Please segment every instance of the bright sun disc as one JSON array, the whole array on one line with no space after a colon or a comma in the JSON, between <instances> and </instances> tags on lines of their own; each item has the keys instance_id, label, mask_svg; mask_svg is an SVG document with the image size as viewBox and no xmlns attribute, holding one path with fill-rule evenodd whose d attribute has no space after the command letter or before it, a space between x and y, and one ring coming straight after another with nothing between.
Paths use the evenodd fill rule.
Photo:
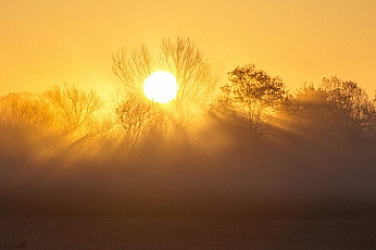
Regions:
<instances>
[{"instance_id":1,"label":"bright sun disc","mask_svg":"<svg viewBox=\"0 0 376 250\"><path fill-rule=\"evenodd\" d=\"M144 93L147 98L152 101L160 103L167 103L174 99L177 95L178 87L175 76L170 73L163 71L156 71L146 78L143 87Z\"/></svg>"}]
</instances>

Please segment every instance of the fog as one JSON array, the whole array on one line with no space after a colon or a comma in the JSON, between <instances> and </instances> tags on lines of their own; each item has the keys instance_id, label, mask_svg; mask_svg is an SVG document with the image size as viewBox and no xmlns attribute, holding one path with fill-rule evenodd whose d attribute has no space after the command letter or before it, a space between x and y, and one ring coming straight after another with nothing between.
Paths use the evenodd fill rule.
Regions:
<instances>
[{"instance_id":1,"label":"fog","mask_svg":"<svg viewBox=\"0 0 376 250\"><path fill-rule=\"evenodd\" d=\"M164 133L151 133L134 147L125 147L123 139L102 136L80 137L43 132L25 127L10 127L2 123L0 130L0 152L1 172L0 179L1 197L1 215L104 215L108 216L127 215L197 215L214 216L221 215L327 216L362 216L372 212L376 203L375 160L375 143L371 140L355 140L351 137L321 135L311 126L300 128L292 122L280 121L269 127L266 135L262 137L252 137L248 129L209 113L205 115L196 123L181 127L177 126Z\"/></svg>"}]
</instances>

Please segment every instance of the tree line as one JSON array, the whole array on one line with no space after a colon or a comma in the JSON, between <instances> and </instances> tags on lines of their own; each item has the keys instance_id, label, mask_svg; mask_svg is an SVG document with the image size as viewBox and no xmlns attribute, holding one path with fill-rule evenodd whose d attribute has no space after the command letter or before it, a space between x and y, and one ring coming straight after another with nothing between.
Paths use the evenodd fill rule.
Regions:
<instances>
[{"instance_id":1,"label":"tree line","mask_svg":"<svg viewBox=\"0 0 376 250\"><path fill-rule=\"evenodd\" d=\"M176 40L162 39L159 53L153 56L145 45L130 52L124 49L113 54L113 72L123 84L123 93L113 109L106 113L103 111L106 104L94 90L84 90L68 84L57 86L40 94L22 93L11 93L0 97L0 124L1 132L27 130L45 134L73 138L78 142L85 138L99 138L102 142L106 141L120 140L125 149L134 148L143 140L151 136L159 136L178 127L187 127L194 126L197 119L203 116L210 116L224 124L244 130L244 135L253 138L267 137L273 127L282 126L299 131L306 130L321 136L332 135L352 138L356 140L376 140L376 104L357 83L352 81L343 81L337 77L324 78L319 85L305 84L294 90L288 89L280 77L274 77L252 64L237 67L229 72L225 83L219 83L209 62L190 39L178 38ZM142 92L142 85L145 78L156 69L167 70L176 76L179 87L178 95L169 105L163 105L151 102L145 98Z\"/></svg>"}]
</instances>

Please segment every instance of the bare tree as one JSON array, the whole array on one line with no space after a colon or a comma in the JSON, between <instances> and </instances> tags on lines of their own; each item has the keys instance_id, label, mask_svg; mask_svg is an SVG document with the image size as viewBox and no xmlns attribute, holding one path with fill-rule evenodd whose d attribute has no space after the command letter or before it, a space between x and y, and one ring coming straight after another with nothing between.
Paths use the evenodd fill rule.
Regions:
<instances>
[{"instance_id":1,"label":"bare tree","mask_svg":"<svg viewBox=\"0 0 376 250\"><path fill-rule=\"evenodd\" d=\"M133 148L137 146L141 139L146 137L155 128L164 125L163 116L163 112L155 107L152 102L146 102L137 98L128 98L122 102L116 109L116 114L124 131L124 136L127 148Z\"/></svg>"},{"instance_id":2,"label":"bare tree","mask_svg":"<svg viewBox=\"0 0 376 250\"><path fill-rule=\"evenodd\" d=\"M153 71L160 70L164 70L168 71L176 76L178 86L179 90L175 99L172 103L174 107L174 114L177 122L182 123L188 122L192 113L204 110L211 99L216 89L216 81L210 65L203 57L202 53L189 39L177 38L176 40L166 39L162 39L160 49L160 53L153 58L145 46L141 46L139 50L135 50L129 54L124 48L113 55L113 70L123 83L126 88L126 94L132 98L136 97L142 99L144 95L142 88L144 81Z\"/></svg>"},{"instance_id":3,"label":"bare tree","mask_svg":"<svg viewBox=\"0 0 376 250\"><path fill-rule=\"evenodd\" d=\"M87 92L77 89L77 87L73 85L64 84L63 87L56 86L51 90L47 91L45 94L52 105L55 113L55 116L64 132L67 133L74 132L81 128L84 128L84 126L89 124L95 112L98 111L102 103L98 95L92 90Z\"/></svg>"},{"instance_id":4,"label":"bare tree","mask_svg":"<svg viewBox=\"0 0 376 250\"><path fill-rule=\"evenodd\" d=\"M43 128L51 128L53 121L53 115L47 102L41 98L37 95L29 93L11 93L7 95L2 97L0 101L1 103L0 109L1 111L1 120L4 122L11 123L13 126L18 125L26 126L30 128L40 129Z\"/></svg>"},{"instance_id":5,"label":"bare tree","mask_svg":"<svg viewBox=\"0 0 376 250\"><path fill-rule=\"evenodd\" d=\"M150 54L146 46L142 45L139 50L134 50L129 54L126 49L119 50L117 53L113 54L113 62L112 69L116 76L118 76L126 88L127 95L132 95L140 97L143 96L143 90L142 86L145 79L152 73L152 69L154 65Z\"/></svg>"},{"instance_id":6,"label":"bare tree","mask_svg":"<svg viewBox=\"0 0 376 250\"><path fill-rule=\"evenodd\" d=\"M175 100L177 111L189 117L190 113L193 109L200 110L205 109L214 96L216 88L216 79L213 73L210 64L205 60L201 51L193 44L189 38L188 39L178 38L174 41L164 38L161 46L162 54L162 61L167 67L169 71L176 75L177 81L179 85L179 90Z\"/></svg>"}]
</instances>

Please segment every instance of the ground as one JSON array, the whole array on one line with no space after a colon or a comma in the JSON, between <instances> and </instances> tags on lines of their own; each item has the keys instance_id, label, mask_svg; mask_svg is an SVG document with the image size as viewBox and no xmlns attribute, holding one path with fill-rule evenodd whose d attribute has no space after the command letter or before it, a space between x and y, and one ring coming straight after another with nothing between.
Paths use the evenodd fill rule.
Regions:
<instances>
[{"instance_id":1,"label":"ground","mask_svg":"<svg viewBox=\"0 0 376 250\"><path fill-rule=\"evenodd\" d=\"M6 249L26 248L32 250L48 249L52 250L67 249L166 249L308 249L376 249L376 221L372 219L284 219L231 217L163 217L45 217L4 217L0 219L0 230L1 248Z\"/></svg>"}]
</instances>

